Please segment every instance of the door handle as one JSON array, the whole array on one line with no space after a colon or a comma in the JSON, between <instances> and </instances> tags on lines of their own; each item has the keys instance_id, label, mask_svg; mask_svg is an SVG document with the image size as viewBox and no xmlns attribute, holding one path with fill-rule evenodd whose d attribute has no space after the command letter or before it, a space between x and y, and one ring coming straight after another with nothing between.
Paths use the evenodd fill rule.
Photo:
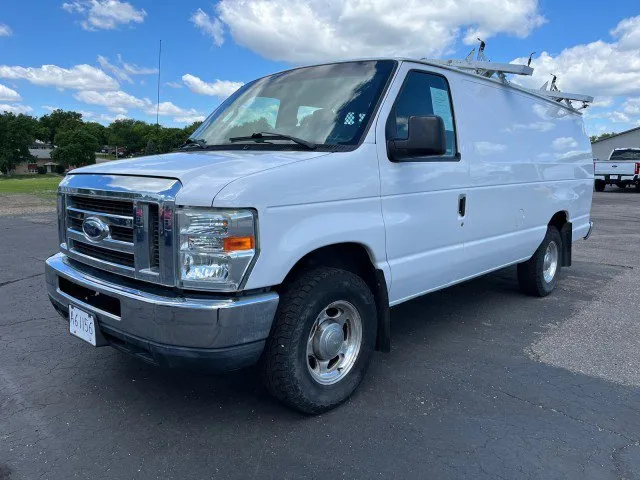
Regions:
<instances>
[{"instance_id":1,"label":"door handle","mask_svg":"<svg viewBox=\"0 0 640 480\"><path fill-rule=\"evenodd\" d=\"M459 217L465 217L466 211L466 194L461 194L459 197L458 209Z\"/></svg>"}]
</instances>

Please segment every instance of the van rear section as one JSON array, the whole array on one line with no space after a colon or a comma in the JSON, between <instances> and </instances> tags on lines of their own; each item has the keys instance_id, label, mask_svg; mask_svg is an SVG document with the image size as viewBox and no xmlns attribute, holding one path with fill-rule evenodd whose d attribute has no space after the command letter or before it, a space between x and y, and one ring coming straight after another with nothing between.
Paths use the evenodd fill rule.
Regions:
<instances>
[{"instance_id":1,"label":"van rear section","mask_svg":"<svg viewBox=\"0 0 640 480\"><path fill-rule=\"evenodd\" d=\"M620 188L625 188L631 185L635 185L636 189L640 191L640 148L622 148L613 150L609 159L604 161L598 160L594 160L594 167L595 187L596 191L603 191L606 185L615 185Z\"/></svg>"}]
</instances>

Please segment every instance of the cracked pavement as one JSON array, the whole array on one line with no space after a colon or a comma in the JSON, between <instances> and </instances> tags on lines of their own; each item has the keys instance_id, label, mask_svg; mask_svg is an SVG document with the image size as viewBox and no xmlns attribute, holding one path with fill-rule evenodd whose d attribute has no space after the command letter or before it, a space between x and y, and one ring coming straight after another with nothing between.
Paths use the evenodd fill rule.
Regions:
<instances>
[{"instance_id":1,"label":"cracked pavement","mask_svg":"<svg viewBox=\"0 0 640 480\"><path fill-rule=\"evenodd\" d=\"M68 335L66 326L47 300L41 261L56 250L55 215L0 216L0 428L0 480L96 478L107 479L359 478L490 479L640 479L640 330L637 321L640 229L640 194L614 189L595 196L593 217L597 227L591 239L574 245L574 267L563 269L559 290L545 299L527 298L518 292L514 267L406 303L392 310L392 353L376 353L367 378L349 403L320 417L304 417L283 407L267 395L254 370L219 376L156 369L109 348L96 349Z\"/></svg>"}]
</instances>

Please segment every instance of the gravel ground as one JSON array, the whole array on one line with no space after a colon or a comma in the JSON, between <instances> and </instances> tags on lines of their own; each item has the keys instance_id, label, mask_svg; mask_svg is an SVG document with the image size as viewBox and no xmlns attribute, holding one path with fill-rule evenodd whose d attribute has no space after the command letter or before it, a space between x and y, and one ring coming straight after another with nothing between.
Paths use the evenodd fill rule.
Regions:
<instances>
[{"instance_id":1,"label":"gravel ground","mask_svg":"<svg viewBox=\"0 0 640 480\"><path fill-rule=\"evenodd\" d=\"M0 194L0 216L30 215L37 214L56 212L56 202L55 197L40 197L35 195L21 194Z\"/></svg>"},{"instance_id":2,"label":"gravel ground","mask_svg":"<svg viewBox=\"0 0 640 480\"><path fill-rule=\"evenodd\" d=\"M400 305L392 310L392 352L375 354L368 376L352 399L338 409L318 417L305 417L286 409L267 394L253 369L221 376L158 369L109 348L96 349L68 335L68 325L54 311L47 300L43 276L43 260L57 249L55 214L0 216L0 383L0 479L249 479L387 479L640 479L640 390L638 384L637 274L640 194L613 191L596 194L593 210L596 229L591 239L574 246L574 265L562 271L559 290L544 299L525 297L518 291L514 267Z\"/></svg>"}]
</instances>

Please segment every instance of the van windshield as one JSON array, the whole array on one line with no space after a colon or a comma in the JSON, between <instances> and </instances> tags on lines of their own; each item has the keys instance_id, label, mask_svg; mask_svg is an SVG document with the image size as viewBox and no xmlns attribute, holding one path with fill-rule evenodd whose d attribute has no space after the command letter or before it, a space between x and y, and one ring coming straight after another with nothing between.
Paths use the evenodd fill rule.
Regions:
<instances>
[{"instance_id":1,"label":"van windshield","mask_svg":"<svg viewBox=\"0 0 640 480\"><path fill-rule=\"evenodd\" d=\"M618 150L614 150L611 155L610 160L640 160L640 149L622 149Z\"/></svg>"},{"instance_id":2,"label":"van windshield","mask_svg":"<svg viewBox=\"0 0 640 480\"><path fill-rule=\"evenodd\" d=\"M395 60L379 61L362 61L332 64L300 68L262 78L242 87L218 107L213 113L190 137L189 146L200 148L214 148L224 146L229 148L290 149L302 149L305 142L320 147L334 147L358 145L375 110L381 95L395 66Z\"/></svg>"}]
</instances>

